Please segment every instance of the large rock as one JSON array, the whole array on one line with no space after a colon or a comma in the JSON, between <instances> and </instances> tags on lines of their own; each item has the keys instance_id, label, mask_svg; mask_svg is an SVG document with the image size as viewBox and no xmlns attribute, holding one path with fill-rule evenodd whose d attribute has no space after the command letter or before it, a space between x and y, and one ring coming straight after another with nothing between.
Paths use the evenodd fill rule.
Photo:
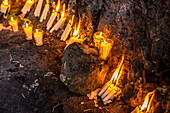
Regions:
<instances>
[{"instance_id":1,"label":"large rock","mask_svg":"<svg viewBox=\"0 0 170 113\"><path fill-rule=\"evenodd\" d=\"M60 77L61 81L65 83L64 84L68 86L70 91L75 92L79 94L86 94L92 91L103 83L105 78L105 74L107 73L107 69L102 69L105 70L104 72L100 70L101 68L101 64L100 66L101 61L98 58L98 53L96 48L93 48L86 45L82 45L77 43L74 43L67 47L67 48L63 53L62 61L62 65ZM105 67L107 67L106 65Z\"/></svg>"}]
</instances>

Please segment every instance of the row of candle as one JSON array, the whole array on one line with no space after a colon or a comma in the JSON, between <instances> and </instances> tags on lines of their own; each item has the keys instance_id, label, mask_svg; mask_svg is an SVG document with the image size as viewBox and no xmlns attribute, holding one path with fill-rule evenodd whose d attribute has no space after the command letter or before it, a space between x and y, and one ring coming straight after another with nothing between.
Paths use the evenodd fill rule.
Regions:
<instances>
[{"instance_id":1,"label":"row of candle","mask_svg":"<svg viewBox=\"0 0 170 113\"><path fill-rule=\"evenodd\" d=\"M39 29L36 29L34 33L34 38L37 46L41 46L43 43L43 31ZM34 25L30 24L27 23L23 25L23 28L26 35L26 39L28 40L32 40L32 36L33 26ZM11 19L7 22L9 22L10 26L12 26L12 30L15 32L18 32L19 31L18 26L18 20L13 18L12 16Z\"/></svg>"},{"instance_id":2,"label":"row of candle","mask_svg":"<svg viewBox=\"0 0 170 113\"><path fill-rule=\"evenodd\" d=\"M99 50L100 56L101 59L106 59L108 57L109 53L110 53L111 49L112 48L113 42L111 39L107 39L105 34L101 32L96 32L93 37L94 38L94 42L96 47L98 47ZM55 10L54 9L47 23L47 30L49 30L52 27L52 29L50 31L51 34L54 30L58 30L64 23L66 19L66 17L65 16L66 14L65 14L65 4L63 5L63 11L62 11L61 18L59 19L60 0L58 0L57 6L55 6L53 5L53 7L55 7ZM79 24L79 27L77 27L77 29L75 28L75 31L74 30L73 37L71 37L66 47L72 43L74 42L79 42L82 43L84 41L79 34L79 36L77 31L80 29L80 24ZM65 41L67 38L72 28L73 22L74 21L74 15L72 16L72 19L69 20L69 23L67 25L64 32L63 33L61 37L61 40ZM31 7L34 4L34 0L27 0L25 4L21 11L23 13L24 16L26 13L30 11ZM46 4L43 12L41 16L40 21L41 22L46 19L47 13L49 11L49 0L46 0ZM40 16L40 12L42 7L42 4L43 4L43 0L40 0L38 1L34 14L34 15L39 17ZM9 21L9 24L13 27L13 31L18 31L18 26L16 25L17 24L17 20L11 20L11 21ZM5 0L3 1L3 4L0 4L4 6L4 5L8 5L8 3L7 0ZM57 20L60 20L52 27L52 25L57 16ZM3 7L0 9L5 10L6 8L3 9Z\"/></svg>"},{"instance_id":3,"label":"row of candle","mask_svg":"<svg viewBox=\"0 0 170 113\"><path fill-rule=\"evenodd\" d=\"M105 105L106 104L112 102L111 100L112 100L118 95L121 93L121 89L118 86L118 82L121 75L122 74L124 65L123 66L124 56L122 56L122 59L116 70L113 74L112 78L99 90L97 95L101 97L101 98ZM156 91L156 90L153 91L148 93L145 97L145 99L141 107L140 105L135 108L131 113L141 113L145 112L148 113L150 111L150 107L154 96Z\"/></svg>"}]
</instances>

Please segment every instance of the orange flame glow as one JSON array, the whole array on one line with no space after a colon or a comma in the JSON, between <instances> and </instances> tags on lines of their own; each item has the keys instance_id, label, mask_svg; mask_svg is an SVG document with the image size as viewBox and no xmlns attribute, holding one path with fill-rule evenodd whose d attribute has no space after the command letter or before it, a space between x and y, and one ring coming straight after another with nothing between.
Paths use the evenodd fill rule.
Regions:
<instances>
[{"instance_id":1,"label":"orange flame glow","mask_svg":"<svg viewBox=\"0 0 170 113\"><path fill-rule=\"evenodd\" d=\"M65 3L63 6L63 9L61 17L64 17L65 15Z\"/></svg>"},{"instance_id":2,"label":"orange flame glow","mask_svg":"<svg viewBox=\"0 0 170 113\"><path fill-rule=\"evenodd\" d=\"M8 5L8 0L4 0L3 3L4 5Z\"/></svg>"},{"instance_id":3,"label":"orange flame glow","mask_svg":"<svg viewBox=\"0 0 170 113\"><path fill-rule=\"evenodd\" d=\"M56 8L56 12L58 12L60 8L60 0L58 0L57 7Z\"/></svg>"},{"instance_id":4,"label":"orange flame glow","mask_svg":"<svg viewBox=\"0 0 170 113\"><path fill-rule=\"evenodd\" d=\"M11 17L11 21L14 21L13 17Z\"/></svg>"},{"instance_id":5,"label":"orange flame glow","mask_svg":"<svg viewBox=\"0 0 170 113\"><path fill-rule=\"evenodd\" d=\"M46 0L47 5L49 2L49 0Z\"/></svg>"},{"instance_id":6,"label":"orange flame glow","mask_svg":"<svg viewBox=\"0 0 170 113\"><path fill-rule=\"evenodd\" d=\"M36 33L38 33L38 29L36 29Z\"/></svg>"},{"instance_id":7,"label":"orange flame glow","mask_svg":"<svg viewBox=\"0 0 170 113\"><path fill-rule=\"evenodd\" d=\"M141 105L141 110L139 111L145 110L143 109L147 109L146 112L148 112L150 108L151 103L155 94L155 90L151 92L150 92L146 95L145 100L142 106ZM149 100L150 97L150 102Z\"/></svg>"},{"instance_id":8,"label":"orange flame glow","mask_svg":"<svg viewBox=\"0 0 170 113\"><path fill-rule=\"evenodd\" d=\"M74 16L73 14L72 19L69 20L70 25L72 26L74 20L75 14Z\"/></svg>"},{"instance_id":9,"label":"orange flame glow","mask_svg":"<svg viewBox=\"0 0 170 113\"><path fill-rule=\"evenodd\" d=\"M28 27L28 24L26 22L26 27Z\"/></svg>"},{"instance_id":10,"label":"orange flame glow","mask_svg":"<svg viewBox=\"0 0 170 113\"><path fill-rule=\"evenodd\" d=\"M114 84L117 85L118 81L121 75L123 70L123 68L124 66L122 66L124 60L124 55L122 56L122 60L118 67L114 73L110 81L113 81ZM122 68L121 68L122 67ZM121 69L121 70L120 69Z\"/></svg>"},{"instance_id":11,"label":"orange flame glow","mask_svg":"<svg viewBox=\"0 0 170 113\"><path fill-rule=\"evenodd\" d=\"M100 38L102 34L102 31L99 36Z\"/></svg>"},{"instance_id":12,"label":"orange flame glow","mask_svg":"<svg viewBox=\"0 0 170 113\"><path fill-rule=\"evenodd\" d=\"M75 29L73 35L73 36L77 36L79 32L81 20L80 18L79 21L77 28L75 25Z\"/></svg>"}]
</instances>

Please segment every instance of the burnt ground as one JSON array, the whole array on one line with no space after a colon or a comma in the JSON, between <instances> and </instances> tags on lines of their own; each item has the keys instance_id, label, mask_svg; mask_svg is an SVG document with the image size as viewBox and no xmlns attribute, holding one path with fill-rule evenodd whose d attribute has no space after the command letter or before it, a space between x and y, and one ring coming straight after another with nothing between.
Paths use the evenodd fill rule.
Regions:
<instances>
[{"instance_id":1,"label":"burnt ground","mask_svg":"<svg viewBox=\"0 0 170 113\"><path fill-rule=\"evenodd\" d=\"M44 42L43 46L39 47L35 46L34 40L29 41L25 39L25 35L20 25L20 31L16 33L8 30L4 30L0 31L0 113L49 113L53 112L57 113L59 112L68 113L72 112L73 113L84 112L101 112L106 113L104 112L114 111L113 106L118 106L117 103L106 106L101 105L103 109L95 108L93 100L89 100L87 96L83 96L75 94L69 91L67 87L60 81L59 77L61 65L62 64L61 60L63 49L65 46L65 42L62 42L58 39L61 37L54 37L47 33L49 32L44 32ZM123 107L122 109L120 105L116 110L123 112ZM81 104L82 101L85 104Z\"/></svg>"}]
</instances>

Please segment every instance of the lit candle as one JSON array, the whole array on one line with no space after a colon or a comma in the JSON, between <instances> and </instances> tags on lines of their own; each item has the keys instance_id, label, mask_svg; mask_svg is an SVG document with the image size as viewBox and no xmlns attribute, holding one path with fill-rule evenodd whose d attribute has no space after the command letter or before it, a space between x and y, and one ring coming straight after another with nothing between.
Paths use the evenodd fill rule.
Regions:
<instances>
[{"instance_id":1,"label":"lit candle","mask_svg":"<svg viewBox=\"0 0 170 113\"><path fill-rule=\"evenodd\" d=\"M111 50L113 43L114 42L110 39L106 39L108 40L103 40L101 43L99 52L100 54L100 58L104 60L107 58Z\"/></svg>"},{"instance_id":2,"label":"lit candle","mask_svg":"<svg viewBox=\"0 0 170 113\"><path fill-rule=\"evenodd\" d=\"M75 15L73 15L71 20L69 20L69 22L66 27L65 30L62 35L60 40L61 40L65 41L67 38L72 28L72 26L74 18Z\"/></svg>"},{"instance_id":3,"label":"lit candle","mask_svg":"<svg viewBox=\"0 0 170 113\"><path fill-rule=\"evenodd\" d=\"M43 2L43 0L39 0L36 8L34 14L37 18L38 16L39 18L41 10Z\"/></svg>"},{"instance_id":4,"label":"lit candle","mask_svg":"<svg viewBox=\"0 0 170 113\"><path fill-rule=\"evenodd\" d=\"M137 107L130 113L140 113L139 107Z\"/></svg>"},{"instance_id":5,"label":"lit candle","mask_svg":"<svg viewBox=\"0 0 170 113\"><path fill-rule=\"evenodd\" d=\"M122 73L124 65L122 65L124 60L124 56L123 55L121 62L118 66L115 72L114 72L112 77L109 82L108 82L103 86L98 94L99 97L100 95L104 103L106 103L111 102L107 100L109 100L113 98L114 98L115 94L117 95L119 94L121 90L116 86L118 83L118 81Z\"/></svg>"},{"instance_id":6,"label":"lit candle","mask_svg":"<svg viewBox=\"0 0 170 113\"><path fill-rule=\"evenodd\" d=\"M113 87L109 87L108 90L109 91L110 91L103 99L102 97L102 101L105 103L108 103L106 102L110 99L112 99L116 96L121 93L121 91L118 87L114 86Z\"/></svg>"},{"instance_id":7,"label":"lit candle","mask_svg":"<svg viewBox=\"0 0 170 113\"><path fill-rule=\"evenodd\" d=\"M39 29L36 29L36 32L34 32L34 38L37 46L39 46L43 45L43 31Z\"/></svg>"},{"instance_id":8,"label":"lit candle","mask_svg":"<svg viewBox=\"0 0 170 113\"><path fill-rule=\"evenodd\" d=\"M11 30L12 32L11 26L5 27L4 28L3 24L0 24L0 31L3 29L7 30Z\"/></svg>"},{"instance_id":9,"label":"lit candle","mask_svg":"<svg viewBox=\"0 0 170 113\"><path fill-rule=\"evenodd\" d=\"M29 40L32 40L32 33L33 25L31 24L25 23L27 24L23 25L23 28L27 38L25 39Z\"/></svg>"},{"instance_id":10,"label":"lit candle","mask_svg":"<svg viewBox=\"0 0 170 113\"><path fill-rule=\"evenodd\" d=\"M3 2L2 0L1 8L1 12L5 14L6 14L7 9L9 12L10 6L8 3L8 0L4 0Z\"/></svg>"},{"instance_id":11,"label":"lit candle","mask_svg":"<svg viewBox=\"0 0 170 113\"><path fill-rule=\"evenodd\" d=\"M75 29L73 33L73 37L70 38L65 48L63 49L65 49L71 44L75 42L82 43L83 43L85 39L82 38L82 34L81 36L77 35L79 34L81 19L80 18L79 21L77 28L75 25Z\"/></svg>"},{"instance_id":12,"label":"lit candle","mask_svg":"<svg viewBox=\"0 0 170 113\"><path fill-rule=\"evenodd\" d=\"M47 14L49 10L50 5L49 4L49 0L46 0L46 4L40 19L40 23L41 22L46 19L47 15Z\"/></svg>"},{"instance_id":13,"label":"lit candle","mask_svg":"<svg viewBox=\"0 0 170 113\"><path fill-rule=\"evenodd\" d=\"M58 0L57 6L55 10L54 9L48 21L46 26L47 28L48 31L51 27L53 23L57 16L57 21L59 17L60 1L61 0Z\"/></svg>"},{"instance_id":14,"label":"lit candle","mask_svg":"<svg viewBox=\"0 0 170 113\"><path fill-rule=\"evenodd\" d=\"M82 43L84 42L84 39L80 38L78 38L79 36L75 37L71 37L68 42L65 48L63 49L65 49L71 44L75 42Z\"/></svg>"},{"instance_id":15,"label":"lit candle","mask_svg":"<svg viewBox=\"0 0 170 113\"><path fill-rule=\"evenodd\" d=\"M64 23L66 19L65 14L65 5L64 3L63 8L62 14L60 19L53 27L50 31L51 34L55 29L57 31Z\"/></svg>"},{"instance_id":16,"label":"lit candle","mask_svg":"<svg viewBox=\"0 0 170 113\"><path fill-rule=\"evenodd\" d=\"M13 17L10 17L12 18L8 21L10 25L10 27L11 25L14 32L18 32L18 20L16 18L15 21Z\"/></svg>"},{"instance_id":17,"label":"lit candle","mask_svg":"<svg viewBox=\"0 0 170 113\"><path fill-rule=\"evenodd\" d=\"M27 14L27 12L29 12L31 8L31 7L34 3L34 0L27 0L24 6L21 11L23 15Z\"/></svg>"},{"instance_id":18,"label":"lit candle","mask_svg":"<svg viewBox=\"0 0 170 113\"><path fill-rule=\"evenodd\" d=\"M98 94L98 96L101 96L107 89L112 83L112 80L111 80L108 82L103 86Z\"/></svg>"},{"instance_id":19,"label":"lit candle","mask_svg":"<svg viewBox=\"0 0 170 113\"><path fill-rule=\"evenodd\" d=\"M98 32L94 33L94 34L93 38L95 46L99 49L102 39L103 41L106 37L106 35L102 32Z\"/></svg>"}]
</instances>

